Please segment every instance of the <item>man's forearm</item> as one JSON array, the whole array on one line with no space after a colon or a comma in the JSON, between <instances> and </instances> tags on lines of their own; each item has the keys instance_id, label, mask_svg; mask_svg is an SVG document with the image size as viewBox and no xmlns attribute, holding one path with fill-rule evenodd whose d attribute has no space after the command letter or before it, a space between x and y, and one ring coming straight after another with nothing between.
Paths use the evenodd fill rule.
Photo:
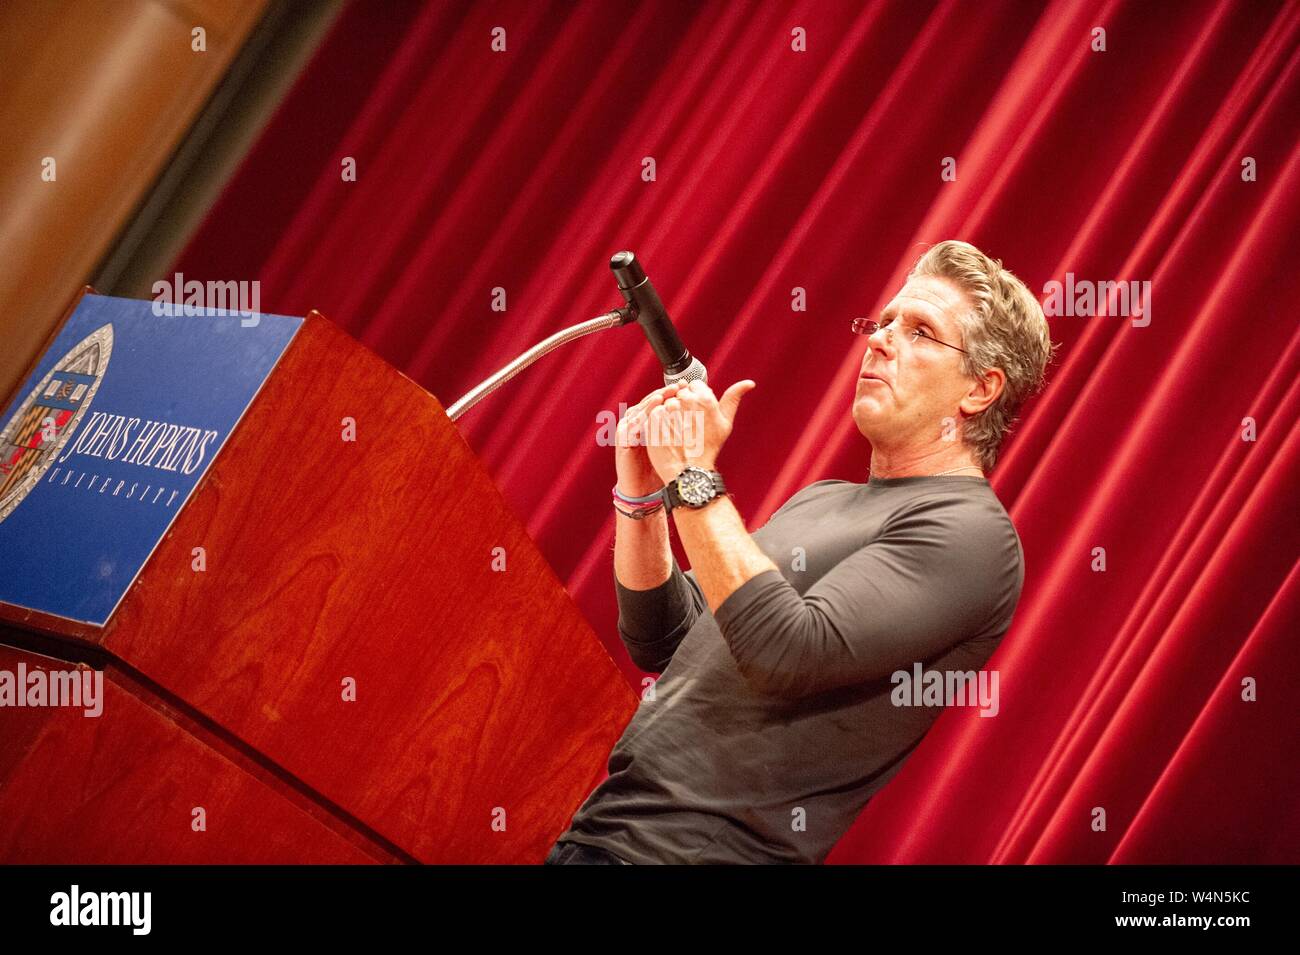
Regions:
<instances>
[{"instance_id":1,"label":"man's forearm","mask_svg":"<svg viewBox=\"0 0 1300 955\"><path fill-rule=\"evenodd\" d=\"M693 571L711 611L716 611L731 594L747 581L766 570L780 570L760 549L746 529L739 513L728 496L720 496L699 509L682 505L673 509L672 515Z\"/></svg>"},{"instance_id":2,"label":"man's forearm","mask_svg":"<svg viewBox=\"0 0 1300 955\"><path fill-rule=\"evenodd\" d=\"M620 514L616 515L614 566L616 579L626 588L633 590L650 590L666 582L671 575L672 560L666 516L661 510L641 520L635 520Z\"/></svg>"}]
</instances>

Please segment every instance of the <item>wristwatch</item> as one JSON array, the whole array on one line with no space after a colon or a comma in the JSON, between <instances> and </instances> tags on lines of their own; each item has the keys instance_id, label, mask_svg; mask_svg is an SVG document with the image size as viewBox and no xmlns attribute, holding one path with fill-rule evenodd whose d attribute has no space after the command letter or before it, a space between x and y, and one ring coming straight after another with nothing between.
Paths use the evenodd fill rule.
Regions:
<instances>
[{"instance_id":1,"label":"wristwatch","mask_svg":"<svg viewBox=\"0 0 1300 955\"><path fill-rule=\"evenodd\" d=\"M666 515L670 514L674 507L683 506L694 508L700 508L715 498L728 493L722 476L717 470L708 470L692 465L684 468L679 475L665 486L662 493Z\"/></svg>"}]
</instances>

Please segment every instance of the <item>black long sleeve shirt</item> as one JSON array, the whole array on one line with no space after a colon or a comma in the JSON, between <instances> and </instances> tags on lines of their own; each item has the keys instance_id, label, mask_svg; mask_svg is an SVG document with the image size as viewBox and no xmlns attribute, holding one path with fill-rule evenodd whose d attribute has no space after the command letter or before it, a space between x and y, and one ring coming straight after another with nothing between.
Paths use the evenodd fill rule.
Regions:
<instances>
[{"instance_id":1,"label":"black long sleeve shirt","mask_svg":"<svg viewBox=\"0 0 1300 955\"><path fill-rule=\"evenodd\" d=\"M937 705L918 705L899 673L972 674L983 666L1009 627L1024 580L1023 552L1011 520L984 478L953 476L816 482L795 493L752 538L777 567L748 580L711 613L692 572L683 573L674 558L670 579L649 591L632 591L616 581L621 636L637 666L660 673L609 756L609 776L587 798L560 839L602 847L633 863L821 862L875 792L896 773L942 709Z\"/></svg>"}]
</instances>

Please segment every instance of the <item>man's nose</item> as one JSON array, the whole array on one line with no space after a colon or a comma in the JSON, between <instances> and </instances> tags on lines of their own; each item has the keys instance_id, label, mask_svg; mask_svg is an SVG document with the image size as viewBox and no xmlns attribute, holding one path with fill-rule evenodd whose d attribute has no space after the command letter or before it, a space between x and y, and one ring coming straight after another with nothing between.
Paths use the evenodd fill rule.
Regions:
<instances>
[{"instance_id":1,"label":"man's nose","mask_svg":"<svg viewBox=\"0 0 1300 955\"><path fill-rule=\"evenodd\" d=\"M894 355L894 348L892 336L892 329L888 327L879 328L868 337L868 343L869 349L875 351L884 359L892 359Z\"/></svg>"}]
</instances>

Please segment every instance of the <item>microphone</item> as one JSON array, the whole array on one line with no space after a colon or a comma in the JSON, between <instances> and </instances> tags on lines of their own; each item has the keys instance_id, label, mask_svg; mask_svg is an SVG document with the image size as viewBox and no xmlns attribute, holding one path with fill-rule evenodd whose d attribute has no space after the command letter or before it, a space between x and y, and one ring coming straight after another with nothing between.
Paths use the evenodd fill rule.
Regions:
<instances>
[{"instance_id":1,"label":"microphone","mask_svg":"<svg viewBox=\"0 0 1300 955\"><path fill-rule=\"evenodd\" d=\"M681 341L657 293L634 254L629 251L620 251L611 258L610 267L613 271L620 291L663 367L665 385L680 381L700 380L707 384L707 371L704 365L687 350Z\"/></svg>"}]
</instances>

